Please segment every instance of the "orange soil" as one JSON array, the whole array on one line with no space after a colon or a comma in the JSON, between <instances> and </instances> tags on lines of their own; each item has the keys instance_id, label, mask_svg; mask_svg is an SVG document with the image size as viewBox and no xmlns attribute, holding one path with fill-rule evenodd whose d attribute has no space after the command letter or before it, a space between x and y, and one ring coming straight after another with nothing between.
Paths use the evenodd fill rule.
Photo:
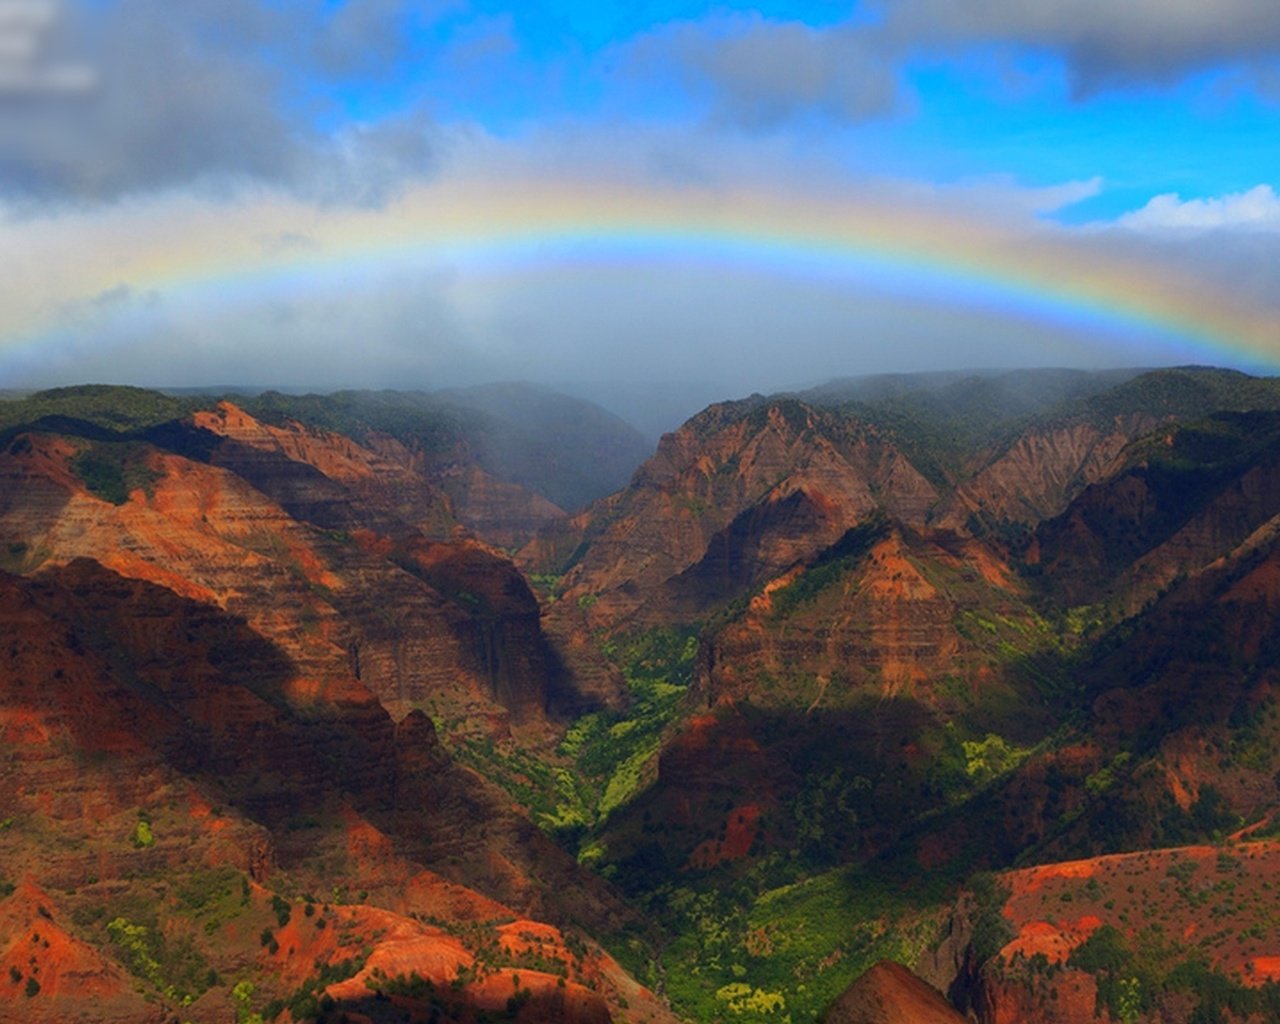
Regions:
<instances>
[{"instance_id":1,"label":"orange soil","mask_svg":"<svg viewBox=\"0 0 1280 1024\"><path fill-rule=\"evenodd\" d=\"M92 947L71 935L60 926L55 903L30 880L19 883L14 893L0 904L0 1018L6 1014L3 1005L6 1000L25 1000L27 996L18 994L26 985L11 981L13 970L28 978L35 978L40 987L37 998L41 1007L54 1000L65 1000L68 1006L74 1001L111 999L129 992L130 985L123 971ZM31 1008L36 1009L36 1002L32 999Z\"/></svg>"}]
</instances>

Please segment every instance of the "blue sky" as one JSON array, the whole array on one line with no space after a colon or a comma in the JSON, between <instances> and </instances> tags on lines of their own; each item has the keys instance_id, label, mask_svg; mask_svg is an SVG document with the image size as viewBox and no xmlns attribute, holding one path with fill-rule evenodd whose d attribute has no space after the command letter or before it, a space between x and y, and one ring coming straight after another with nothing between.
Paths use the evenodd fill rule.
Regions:
<instances>
[{"instance_id":1,"label":"blue sky","mask_svg":"<svg viewBox=\"0 0 1280 1024\"><path fill-rule=\"evenodd\" d=\"M625 186L652 206L673 189L759 193L764 208L793 194L874 205L878 245L885 240L882 216L934 215L961 263L965 230L977 240L1000 231L1004 266L1019 247L1061 261L1064 294L1089 292L1088 267L1107 258L1136 280L1166 275L1171 296L1203 281L1216 324L1235 303L1253 326L1248 338L1224 336L1207 346L1259 365L1280 361L1280 341L1259 328L1280 304L1271 270L1280 233L1280 7L1271 0L885 0L869 3L501 3L496 0L17 0L57 15L20 62L0 60L0 249L20 271L0 295L0 385L111 376L189 384L206 375L277 382L300 365L329 367L333 380L378 383L378 372L344 363L334 342L309 342L291 327L318 317L318 278L272 294L272 306L189 307L155 267L192 263L191 246L279 250L280 238L338 259L353 217L366 238L390 232L404 212L469 196L480 231L486 187L499 197L536 179L544 190ZM732 356L736 286L702 266L707 300L696 309L656 264L608 318L571 319L594 301L585 278L576 302L482 287L442 251L414 289L406 265L380 264L388 292L375 323L353 297L343 322L366 339L415 329L388 349L419 354L382 375L431 382L538 371L529 353L569 335L581 339L580 361L608 371L637 332L622 316L664 310L651 335L696 338L705 358L681 371L730 390L841 371L912 368L969 359L1021 365L1041 359L1124 362L1183 358L1189 349L1177 339L1079 337L1074 347L1028 337L1026 321L986 307L972 320L949 286L927 317L860 280L876 308L860 320L845 297L832 297L826 321L808 290L805 322L816 337L878 340L831 344L809 363L760 357L758 379L718 372ZM66 64L91 70L92 85L59 93L40 75ZM262 362L262 323L277 323L278 364ZM499 337L519 323L526 339L518 351ZM261 222L279 223L275 242L253 233ZM759 354L774 350L764 335L746 341ZM779 277L776 303L798 300ZM430 303L416 307L407 294L434 290ZM222 323L221 343L207 335L210 318ZM661 379L665 349L647 372ZM233 341L252 333L253 352Z\"/></svg>"},{"instance_id":2,"label":"blue sky","mask_svg":"<svg viewBox=\"0 0 1280 1024\"><path fill-rule=\"evenodd\" d=\"M446 6L406 26L401 59L375 76L321 84L345 116L377 117L420 102L443 122L476 122L508 138L555 122L602 120L715 125L720 131L786 135L835 155L852 170L943 180L1002 174L1032 185L1100 177L1104 186L1097 198L1061 215L1068 221L1116 216L1163 192L1176 192L1188 198L1242 191L1259 184L1259 173L1280 159L1280 81L1264 83L1274 61L1191 54L1162 72L1132 72L1077 93L1070 57L1048 45L977 39L953 46L906 47L889 70L901 93L892 107L861 117L842 117L822 108L821 96L763 124L737 123L718 110L714 84L701 78L671 37L682 33L728 44L751 31L802 29L816 37L886 15L845 3L720 4L660 3L625 5L554 3L521 5L482 2Z\"/></svg>"}]
</instances>

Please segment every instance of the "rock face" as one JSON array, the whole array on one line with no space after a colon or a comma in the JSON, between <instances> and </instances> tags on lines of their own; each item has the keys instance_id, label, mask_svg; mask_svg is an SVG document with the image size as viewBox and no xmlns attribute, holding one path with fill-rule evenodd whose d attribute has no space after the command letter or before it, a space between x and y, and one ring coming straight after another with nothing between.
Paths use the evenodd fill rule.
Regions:
<instances>
[{"instance_id":1,"label":"rock face","mask_svg":"<svg viewBox=\"0 0 1280 1024\"><path fill-rule=\"evenodd\" d=\"M625 489L573 518L472 459L452 434L433 449L366 424L359 434L228 404L117 430L110 419L49 419L5 429L0 447L0 959L0 1016L74 1020L95 999L102 1019L277 1017L307 1018L322 1004L356 1019L670 1020L665 1007L583 936L611 935L707 1019L753 1006L816 1014L875 957L918 951L918 970L952 1002L896 964L873 966L831 1008L831 1021L957 1020L955 1006L983 1024L1065 1024L1111 1016L1138 978L1150 1024L1218 1018L1181 985L1188 978L1255 991L1279 973L1270 910L1277 859L1269 839L1205 845L1238 829L1275 827L1280 647L1280 414L1238 411L1184 423L1203 395L1134 408L1150 381L1134 379L1135 393L1022 427L1018 436L955 455L976 429L934 442L916 421L778 397L714 406L668 437ZM539 523L550 528L519 555L522 566L564 571L530 583L493 542L516 545ZM941 941L925 952L961 879L982 870ZM1162 958L1187 954L1179 974L1162 974ZM1135 924L1159 909L1159 934Z\"/></svg>"},{"instance_id":2,"label":"rock face","mask_svg":"<svg viewBox=\"0 0 1280 1024\"><path fill-rule=\"evenodd\" d=\"M1049 586L1063 603L1080 604L1114 601L1118 615L1131 614L1177 578L1197 573L1218 559L1227 556L1280 513L1280 416L1274 413L1220 413L1205 424L1170 428L1128 451L1121 470L1083 492L1061 516L1043 524L1038 532L1036 557Z\"/></svg>"},{"instance_id":3,"label":"rock face","mask_svg":"<svg viewBox=\"0 0 1280 1024\"><path fill-rule=\"evenodd\" d=\"M861 976L839 997L824 1017L826 1024L962 1024L966 1019L952 1007L941 994L900 964L881 960Z\"/></svg>"},{"instance_id":4,"label":"rock face","mask_svg":"<svg viewBox=\"0 0 1280 1024\"><path fill-rule=\"evenodd\" d=\"M939 526L960 529L975 515L994 521L1033 525L1060 513L1085 487L1109 476L1117 467L1117 459L1127 444L1155 428L1159 421L1150 414L1135 413L1116 417L1103 427L1085 421L1030 429L1019 436L1016 441L956 488L955 494L936 511L934 520Z\"/></svg>"},{"instance_id":5,"label":"rock face","mask_svg":"<svg viewBox=\"0 0 1280 1024\"><path fill-rule=\"evenodd\" d=\"M565 519L567 514L558 506L528 489L498 479L476 466L469 466L446 478L445 484L458 520L487 542L508 549L518 549L531 540L535 535Z\"/></svg>"},{"instance_id":6,"label":"rock face","mask_svg":"<svg viewBox=\"0 0 1280 1024\"><path fill-rule=\"evenodd\" d=\"M979 616L1004 619L997 628L1003 633L1015 620L1032 626L1012 571L978 542L952 540L950 550L880 519L848 533L842 545L804 572L800 566L766 584L741 613L705 639L698 681L708 703L746 698L767 705L803 703L806 708L840 707L867 696L915 698L940 707L959 694L972 694L999 680L1004 660L991 643L992 636L965 627Z\"/></svg>"},{"instance_id":7,"label":"rock face","mask_svg":"<svg viewBox=\"0 0 1280 1024\"><path fill-rule=\"evenodd\" d=\"M698 677L700 695L708 705L745 699L764 706L846 707L860 699L908 697L949 711L972 701L975 692L1005 686L1013 652L1029 655L1042 638L1024 586L1000 549L959 530L927 525L941 495L895 444L893 432L846 412L814 408L796 399L754 399L712 407L663 440L656 455L637 472L629 488L575 520L579 557L559 583L563 597L548 616L558 630L579 616L578 629L634 629L666 623L717 620L703 632ZM574 535L560 532L521 552L525 566L565 556Z\"/></svg>"},{"instance_id":8,"label":"rock face","mask_svg":"<svg viewBox=\"0 0 1280 1024\"><path fill-rule=\"evenodd\" d=\"M590 541L583 558L564 576L563 589L568 599L591 602L591 622L605 624L635 615L648 622L695 617L769 579L830 545L881 506L905 522L920 523L938 495L880 430L828 411L815 409L797 400L755 400L713 406L662 440L657 453L637 471L630 487L578 523ZM522 561L530 565L546 547L527 550Z\"/></svg>"},{"instance_id":9,"label":"rock face","mask_svg":"<svg viewBox=\"0 0 1280 1024\"><path fill-rule=\"evenodd\" d=\"M353 676L316 694L290 659L234 616L144 581L126 579L82 558L62 567L47 567L35 580L0 575L0 750L5 758L0 797L9 815L0 837L5 873L26 872L89 907L135 878L178 878L201 865L223 865L263 883L283 872L313 890L329 883L335 854L370 892L388 891L405 912L510 920L512 906L600 926L626 917L606 888L588 877L481 780L451 763L422 712L413 712L397 726ZM23 959L19 970L37 984L27 1019L145 1020L125 969L75 933L60 931L67 897L47 901L25 889L0 903L0 915L23 918L12 934L38 938L5 954ZM564 1020L607 1020L607 1000L571 989ZM233 934L219 935L208 956L240 957ZM426 976L435 945L426 941L408 965ZM608 991L635 988L615 966ZM454 878L449 882L425 869L430 863ZM661 1008L641 991L658 1020ZM472 884L504 901L481 897Z\"/></svg>"},{"instance_id":10,"label":"rock face","mask_svg":"<svg viewBox=\"0 0 1280 1024\"><path fill-rule=\"evenodd\" d=\"M442 716L505 728L504 722L537 723L560 697L574 704L557 659L540 630L538 606L514 565L475 541L432 541L393 515L386 504L369 509L343 482L367 464L352 443L335 435L307 432L301 441L224 405L216 416L232 441L206 430L167 431L158 436L202 461L161 449L142 450L149 486L135 489L119 506L88 493L71 470L83 441L23 434L0 457L0 471L15 485L7 505L0 505L0 535L18 569L88 557L123 574L164 585L189 598L218 603L282 645L319 689L326 679L354 674L398 715L417 705ZM315 464L292 461L281 449L312 459Z\"/></svg>"},{"instance_id":11,"label":"rock face","mask_svg":"<svg viewBox=\"0 0 1280 1024\"><path fill-rule=\"evenodd\" d=\"M23 882L0 906L0 968L7 993L0 997L0 1017L40 1024L115 1024L119 1022L160 1022L165 1018L162 1009L148 1004L135 990L126 971L90 945L66 930L68 923L54 913L58 903L31 882Z\"/></svg>"}]
</instances>

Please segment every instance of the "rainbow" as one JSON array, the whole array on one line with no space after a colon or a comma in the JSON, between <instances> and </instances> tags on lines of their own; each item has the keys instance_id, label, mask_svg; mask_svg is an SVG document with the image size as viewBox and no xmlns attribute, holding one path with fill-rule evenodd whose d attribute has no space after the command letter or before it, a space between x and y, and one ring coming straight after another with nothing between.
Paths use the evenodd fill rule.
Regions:
<instances>
[{"instance_id":1,"label":"rainbow","mask_svg":"<svg viewBox=\"0 0 1280 1024\"><path fill-rule=\"evenodd\" d=\"M277 296L377 287L387 276L448 267L468 278L498 282L517 275L569 275L612 262L677 263L787 276L836 288L851 284L944 308L971 306L1006 316L1112 337L1158 337L1205 361L1280 368L1280 329L1271 311L1185 275L1105 252L1100 238L1057 230L1030 232L926 203L911 204L874 195L813 196L779 189L658 187L619 183L527 180L443 181L422 186L383 209L320 209L273 195L231 207L187 201L173 209L113 211L71 232L56 223L41 237L0 298L0 355L34 354L66 330L47 310L90 303L124 285L133 292L212 309L247 307Z\"/></svg>"}]
</instances>

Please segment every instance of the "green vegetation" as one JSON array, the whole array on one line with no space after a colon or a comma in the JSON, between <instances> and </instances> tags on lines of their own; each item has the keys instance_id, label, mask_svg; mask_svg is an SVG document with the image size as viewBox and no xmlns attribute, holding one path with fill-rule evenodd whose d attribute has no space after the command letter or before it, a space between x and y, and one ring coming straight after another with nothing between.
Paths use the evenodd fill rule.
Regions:
<instances>
[{"instance_id":1,"label":"green vegetation","mask_svg":"<svg viewBox=\"0 0 1280 1024\"><path fill-rule=\"evenodd\" d=\"M970 923L973 930L972 946L980 962L989 961L1010 941L1015 937L1013 927L1002 912L1011 894L1008 889L995 875L980 873L971 878L968 887L973 899Z\"/></svg>"},{"instance_id":2,"label":"green vegetation","mask_svg":"<svg viewBox=\"0 0 1280 1024\"><path fill-rule=\"evenodd\" d=\"M1034 421L1079 409L1083 403L1134 376L1133 371L1088 371L1039 369L992 373L950 372L927 374L873 376L832 382L802 396L854 415L884 431L931 483L945 490L963 473L973 452L1009 444Z\"/></svg>"},{"instance_id":3,"label":"green vegetation","mask_svg":"<svg viewBox=\"0 0 1280 1024\"><path fill-rule=\"evenodd\" d=\"M1013 936L999 875L969 872L1072 847L1111 851L1142 840L1169 843L1224 836L1242 823L1225 794L1260 786L1214 785L1211 768L1273 776L1276 702L1238 698L1224 730L1197 733L1195 749L1209 750L1196 801L1185 810L1152 786L1164 733L1121 737L1082 729L1097 683L1072 656L1097 642L1108 610L1097 604L1041 616L966 560L968 538L929 539L946 557L932 557L901 527L905 565L891 570L915 585L922 576L940 595L962 644L941 679L854 673L859 652L828 646L830 702L810 701L818 675L790 663L763 667L755 681L774 705L742 699L707 709L668 760L678 785L652 786L663 745L693 706L689 693L699 646L696 626L595 638L626 680L626 706L578 717L555 749L531 750L445 726L439 731L456 758L505 788L537 824L623 892L639 913L632 931L609 937L615 951L642 981L663 990L686 1019L748 1022L813 1020L852 979L880 958L915 964L941 933L958 896L978 961L990 962ZM1128 921L1137 903L1091 879L1053 892L1052 909L1076 917L1104 900L1126 929L1105 925L1073 952L1070 965L1098 979L1098 1005L1115 1021L1136 1022L1171 993L1188 997L1200 1024L1249 1013L1280 1019L1280 985L1248 989L1211 968L1213 943L1269 940L1275 918L1243 920L1242 855L1232 847L1208 865L1176 860L1157 884L1218 928L1193 955L1166 934L1164 920ZM232 868L199 869L178 880L147 876L164 857L125 857L145 880L133 898L92 906L84 893L70 915L78 926L106 943L153 996L186 1002L219 983L209 960L239 971L255 935L268 953L278 953L296 906L304 929L344 928L310 897L253 902L247 877ZM908 402L897 415L865 394L855 400L877 407L871 422L841 427L849 438L906 437L934 482L954 481L959 451L979 436L990 441L1031 414L1019 397L976 377ZM487 417L416 396L351 394L329 398L267 395L243 403L268 420L291 417L357 434L384 430L428 453L490 443L497 429ZM1233 412L1181 428L1136 449L1134 464L1158 499L1196 501L1280 442L1280 415ZM115 421L96 408L94 388L37 395L32 409L78 410L81 447L74 468L93 493L116 503L154 482L137 431L186 406L145 391L125 396L134 406ZM805 630L817 626L891 525L875 515L846 534L773 595L773 619L762 622L799 639L777 661L804 659ZM443 922L475 958L450 987L373 971L369 997L404 995L456 1019L464 985L512 967L570 977L575 966L548 948L507 953L490 924ZM1080 416L1120 409L1155 388L1171 411L1193 409L1206 393L1252 388L1231 377L1172 370L1133 382L1128 397L1097 400L1065 378L1059 383ZM288 1013L297 1021L325 1013L324 987L360 973L368 954L315 964L307 981L261 1008L248 978L231 990L238 1021L249 1024ZM275 831L287 861L285 892L344 859L327 819L300 810ZM798 404L777 406L798 430L839 431ZM141 852L157 843L149 817L113 835ZM1163 647L1150 674L1124 664L1124 684L1137 688L1174 658ZM1222 624L1207 614L1187 626L1189 649ZM482 598L459 588L448 596L477 615L489 614ZM938 431L943 409L966 411L951 438ZM1130 692L1114 721L1127 722L1146 694ZM530 995L516 981L506 1011L515 1018ZM35 997L40 984L15 968L9 979ZM675 497L691 517L707 512L705 499ZM1176 714L1192 715L1176 693L1156 694ZM544 597L557 593L560 576L533 578ZM706 629L710 633L744 609L746 597ZM1280 403L1280 391L1268 385L1251 396ZM31 553L11 547L4 557L21 564ZM331 529L329 541L347 546L350 534ZM315 861L294 856L316 839ZM1109 672L1104 648L1089 669ZM1273 669L1275 652L1267 648L1257 665ZM168 846L182 835L175 825L160 836ZM275 778L261 778L262 792L274 796ZM315 718L315 733L329 735L327 718ZM764 405L747 402L747 414L765 416Z\"/></svg>"},{"instance_id":4,"label":"green vegetation","mask_svg":"<svg viewBox=\"0 0 1280 1024\"><path fill-rule=\"evenodd\" d=\"M913 963L925 950L939 929L943 905L902 880L857 868L843 868L780 887L759 889L770 870L767 866L729 884L724 877L669 881L650 895L650 912L661 917L663 930L671 939L654 958L637 935L623 941L618 951L631 969L652 985L661 979L676 1011L687 1019L753 1022L814 1020L852 980L881 958Z\"/></svg>"},{"instance_id":5,"label":"green vegetation","mask_svg":"<svg viewBox=\"0 0 1280 1024\"><path fill-rule=\"evenodd\" d=\"M988 733L982 740L962 741L966 775L977 785L982 785L1010 772L1030 754L1030 750L1010 746L1000 735Z\"/></svg>"},{"instance_id":6,"label":"green vegetation","mask_svg":"<svg viewBox=\"0 0 1280 1024\"><path fill-rule=\"evenodd\" d=\"M207 962L187 934L168 939L154 918L142 924L120 916L106 924L106 932L120 959L130 971L170 999L187 1003L201 994L210 986L211 973Z\"/></svg>"},{"instance_id":7,"label":"green vegetation","mask_svg":"<svg viewBox=\"0 0 1280 1024\"><path fill-rule=\"evenodd\" d=\"M1110 763L1087 777L1085 781L1085 790L1091 796L1097 798L1103 796L1115 786L1124 772L1130 768L1133 758L1131 753L1127 751L1122 751L1114 757Z\"/></svg>"},{"instance_id":8,"label":"green vegetation","mask_svg":"<svg viewBox=\"0 0 1280 1024\"><path fill-rule=\"evenodd\" d=\"M1165 937L1159 924L1153 922L1130 939L1113 926L1104 924L1070 954L1067 965L1095 975L1098 988L1098 1009L1106 1008L1116 1020L1133 1021L1152 1010L1163 993L1181 993L1194 998L1193 1022L1224 1021L1223 1011L1229 1011L1237 1019L1253 1013L1267 1020L1280 1019L1280 985L1270 982L1260 987L1247 987L1207 965L1200 952L1183 953Z\"/></svg>"},{"instance_id":9,"label":"green vegetation","mask_svg":"<svg viewBox=\"0 0 1280 1024\"><path fill-rule=\"evenodd\" d=\"M202 922L204 933L211 936L226 924L242 915L249 907L248 883L244 875L229 865L217 868L196 870L175 888L179 911L194 920Z\"/></svg>"},{"instance_id":10,"label":"green vegetation","mask_svg":"<svg viewBox=\"0 0 1280 1024\"><path fill-rule=\"evenodd\" d=\"M591 712L571 725L554 756L543 758L513 745L497 746L488 737L453 739L453 751L459 760L476 768L509 792L542 828L575 853L591 848L587 837L619 808L631 802L651 778L663 734L682 708L697 650L697 637L692 629L658 629L605 642L605 653L620 667L628 684L629 704L624 710Z\"/></svg>"},{"instance_id":11,"label":"green vegetation","mask_svg":"<svg viewBox=\"0 0 1280 1024\"><path fill-rule=\"evenodd\" d=\"M693 630L660 628L630 637L607 641L603 650L621 668L628 686L630 705L624 712L596 712L579 719L568 732L560 748L561 754L571 759L596 799L593 822L599 821L630 801L648 778L646 771L656 757L664 732L682 707L697 651L697 639Z\"/></svg>"},{"instance_id":12,"label":"green vegetation","mask_svg":"<svg viewBox=\"0 0 1280 1024\"><path fill-rule=\"evenodd\" d=\"M252 1010L252 999L257 987L250 981L246 979L239 982L232 988L232 997L235 1007L237 1024L265 1024L263 1015Z\"/></svg>"},{"instance_id":13,"label":"green vegetation","mask_svg":"<svg viewBox=\"0 0 1280 1024\"><path fill-rule=\"evenodd\" d=\"M123 505L134 490L141 489L149 494L159 475L146 464L148 447L138 442L88 442L72 462L72 469L92 494L116 505Z\"/></svg>"},{"instance_id":14,"label":"green vegetation","mask_svg":"<svg viewBox=\"0 0 1280 1024\"><path fill-rule=\"evenodd\" d=\"M292 904L277 894L272 894L271 903L272 910L275 915L278 925L283 928L289 923L292 913Z\"/></svg>"},{"instance_id":15,"label":"green vegetation","mask_svg":"<svg viewBox=\"0 0 1280 1024\"><path fill-rule=\"evenodd\" d=\"M526 577L527 582L536 595L548 602L554 601L558 595L559 584L563 576L558 573L528 573Z\"/></svg>"},{"instance_id":16,"label":"green vegetation","mask_svg":"<svg viewBox=\"0 0 1280 1024\"><path fill-rule=\"evenodd\" d=\"M288 998L272 1000L263 1009L262 1018L267 1021L274 1020L287 1009L295 1023L315 1019L334 1007L333 1000L322 994L328 986L350 979L363 969L366 959L362 956L329 962L315 961L315 974L309 976Z\"/></svg>"},{"instance_id":17,"label":"green vegetation","mask_svg":"<svg viewBox=\"0 0 1280 1024\"><path fill-rule=\"evenodd\" d=\"M133 387L101 385L86 385L42 391L20 400L0 403L0 444L22 429L45 426L56 432L82 433L87 437L96 427L98 436L121 435L132 433L180 418L200 406L192 400L173 398L154 391Z\"/></svg>"},{"instance_id":18,"label":"green vegetation","mask_svg":"<svg viewBox=\"0 0 1280 1024\"><path fill-rule=\"evenodd\" d=\"M450 407L423 393L387 391L342 391L330 394L288 395L268 390L260 395L235 397L234 402L263 422L279 426L290 420L364 440L374 431L383 433L429 452L444 452L466 441L468 432L477 430L480 417L466 410Z\"/></svg>"},{"instance_id":19,"label":"green vegetation","mask_svg":"<svg viewBox=\"0 0 1280 1024\"><path fill-rule=\"evenodd\" d=\"M454 1019L473 1019L465 1010L466 1003L457 995L461 989L476 980L469 971L460 968L458 978L447 988L442 989L415 972L390 976L376 968L365 980L366 985L377 999L385 1000L391 997L399 997L421 1004L429 1010L429 1020ZM504 1010L480 1012L473 1018L491 1024L511 1024L520 1019L520 1011L532 997L531 989L519 987L519 976L515 976L516 984Z\"/></svg>"},{"instance_id":20,"label":"green vegetation","mask_svg":"<svg viewBox=\"0 0 1280 1024\"><path fill-rule=\"evenodd\" d=\"M889 522L883 514L877 512L846 532L837 543L821 553L815 563L794 581L774 592L772 596L774 615L780 618L790 615L799 607L813 601L821 592L841 578L864 558L874 544L889 532Z\"/></svg>"},{"instance_id":21,"label":"green vegetation","mask_svg":"<svg viewBox=\"0 0 1280 1024\"><path fill-rule=\"evenodd\" d=\"M1163 417L1172 416L1181 419L1200 419L1220 410L1280 410L1280 383L1274 378L1254 377L1232 370L1190 366L1157 370L1140 375L1115 387L1062 407L1058 414L1073 414L1099 426L1108 426L1117 417L1140 411Z\"/></svg>"},{"instance_id":22,"label":"green vegetation","mask_svg":"<svg viewBox=\"0 0 1280 1024\"><path fill-rule=\"evenodd\" d=\"M131 839L132 845L138 849L144 849L153 846L155 841L153 832L149 821L141 817L136 823Z\"/></svg>"}]
</instances>

